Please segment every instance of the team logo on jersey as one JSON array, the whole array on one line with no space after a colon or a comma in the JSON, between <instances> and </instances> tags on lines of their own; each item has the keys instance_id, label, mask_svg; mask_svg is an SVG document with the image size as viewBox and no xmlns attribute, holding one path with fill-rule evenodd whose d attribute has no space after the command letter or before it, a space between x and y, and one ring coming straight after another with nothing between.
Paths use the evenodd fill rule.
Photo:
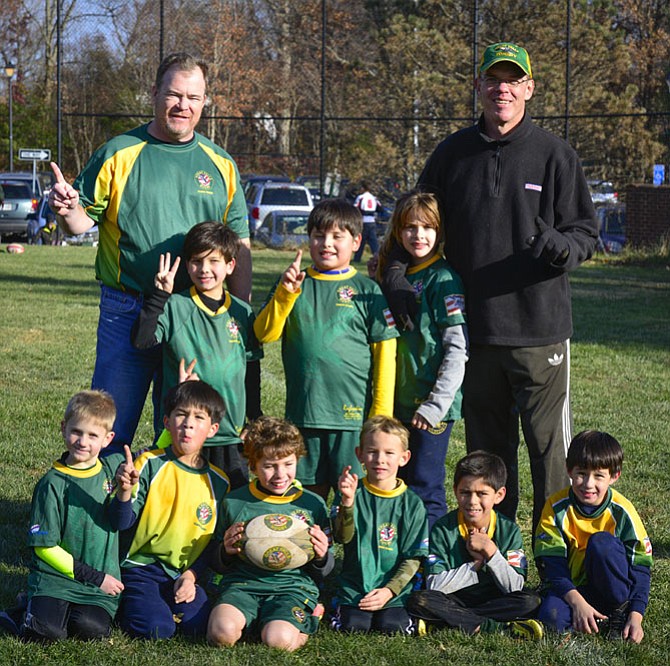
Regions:
<instances>
[{"instance_id":1,"label":"team logo on jersey","mask_svg":"<svg viewBox=\"0 0 670 666\"><path fill-rule=\"evenodd\" d=\"M294 518L303 522L309 525L310 523L310 516L308 512L303 510L296 510L291 514Z\"/></svg>"},{"instance_id":2,"label":"team logo on jersey","mask_svg":"<svg viewBox=\"0 0 670 666\"><path fill-rule=\"evenodd\" d=\"M446 296L444 300L447 313L448 316L458 315L462 315L465 310L464 303L464 296L461 294L452 294L447 296Z\"/></svg>"},{"instance_id":3,"label":"team logo on jersey","mask_svg":"<svg viewBox=\"0 0 670 666\"><path fill-rule=\"evenodd\" d=\"M239 342L240 330L240 325L238 321L232 318L231 318L227 325L227 327L229 334L229 342Z\"/></svg>"},{"instance_id":4,"label":"team logo on jersey","mask_svg":"<svg viewBox=\"0 0 670 666\"><path fill-rule=\"evenodd\" d=\"M363 407L352 405L343 404L343 419L347 421L351 421L362 422Z\"/></svg>"},{"instance_id":5,"label":"team logo on jersey","mask_svg":"<svg viewBox=\"0 0 670 666\"><path fill-rule=\"evenodd\" d=\"M200 525L206 525L212 520L213 514L212 508L206 503L202 503L197 507L196 512L196 517Z\"/></svg>"},{"instance_id":6,"label":"team logo on jersey","mask_svg":"<svg viewBox=\"0 0 670 666\"><path fill-rule=\"evenodd\" d=\"M338 306L353 307L352 301L356 294L356 292L350 285L344 285L337 290Z\"/></svg>"},{"instance_id":7,"label":"team logo on jersey","mask_svg":"<svg viewBox=\"0 0 670 666\"><path fill-rule=\"evenodd\" d=\"M414 283L413 283L412 287L415 294L416 300L418 302L420 302L423 290L424 289L423 280L419 280Z\"/></svg>"},{"instance_id":8,"label":"team logo on jersey","mask_svg":"<svg viewBox=\"0 0 670 666\"><path fill-rule=\"evenodd\" d=\"M297 607L293 607L291 612L295 620L299 622L300 623L304 623L306 616L306 614L304 610L296 606Z\"/></svg>"},{"instance_id":9,"label":"team logo on jersey","mask_svg":"<svg viewBox=\"0 0 670 666\"><path fill-rule=\"evenodd\" d=\"M507 551L506 556L507 561L509 565L516 568L527 569L527 559L525 553L523 549L519 549L517 550L513 550Z\"/></svg>"},{"instance_id":10,"label":"team logo on jersey","mask_svg":"<svg viewBox=\"0 0 670 666\"><path fill-rule=\"evenodd\" d=\"M395 525L391 523L385 523L381 525L379 532L379 547L385 549L391 549L392 545L396 538L397 534L397 530Z\"/></svg>"},{"instance_id":11,"label":"team logo on jersey","mask_svg":"<svg viewBox=\"0 0 670 666\"><path fill-rule=\"evenodd\" d=\"M112 479L108 478L107 478L103 481L102 488L104 493L108 495L112 493L114 489L114 483Z\"/></svg>"},{"instance_id":12,"label":"team logo on jersey","mask_svg":"<svg viewBox=\"0 0 670 666\"><path fill-rule=\"evenodd\" d=\"M209 191L212 188L213 180L210 174L205 171L198 171L195 175L195 180L198 186L200 191L205 190Z\"/></svg>"},{"instance_id":13,"label":"team logo on jersey","mask_svg":"<svg viewBox=\"0 0 670 666\"><path fill-rule=\"evenodd\" d=\"M392 328L396 326L395 321L392 313L390 309L386 307L383 311L384 317L388 327Z\"/></svg>"}]
</instances>

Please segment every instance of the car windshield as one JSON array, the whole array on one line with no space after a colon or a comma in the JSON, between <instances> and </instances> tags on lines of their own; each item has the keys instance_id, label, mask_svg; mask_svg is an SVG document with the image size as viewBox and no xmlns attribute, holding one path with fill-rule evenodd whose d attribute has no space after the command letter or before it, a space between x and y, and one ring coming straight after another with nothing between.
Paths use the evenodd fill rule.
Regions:
<instances>
[{"instance_id":1,"label":"car windshield","mask_svg":"<svg viewBox=\"0 0 670 666\"><path fill-rule=\"evenodd\" d=\"M307 234L307 227L308 217L301 215L292 215L290 216L283 216L278 219L278 227L282 229L284 233L303 234Z\"/></svg>"},{"instance_id":2,"label":"car windshield","mask_svg":"<svg viewBox=\"0 0 670 666\"><path fill-rule=\"evenodd\" d=\"M1 182L0 184L4 192L4 199L31 199L32 195L30 186L18 183Z\"/></svg>"},{"instance_id":3,"label":"car windshield","mask_svg":"<svg viewBox=\"0 0 670 666\"><path fill-rule=\"evenodd\" d=\"M261 200L261 205L276 205L289 206L293 205L302 206L308 206L307 192L301 189L281 188L266 188L263 192Z\"/></svg>"}]
</instances>

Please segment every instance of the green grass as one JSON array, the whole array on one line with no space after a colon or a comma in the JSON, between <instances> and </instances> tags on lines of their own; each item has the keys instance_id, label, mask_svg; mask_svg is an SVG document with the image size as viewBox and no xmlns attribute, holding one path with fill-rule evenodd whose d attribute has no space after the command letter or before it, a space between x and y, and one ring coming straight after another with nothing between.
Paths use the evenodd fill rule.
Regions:
<instances>
[{"instance_id":1,"label":"green grass","mask_svg":"<svg viewBox=\"0 0 670 666\"><path fill-rule=\"evenodd\" d=\"M421 639L341 636L324 627L298 654L285 655L255 644L242 644L226 651L178 639L165 643L148 643L131 640L115 630L112 639L84 644L70 640L48 647L23 644L14 638L0 636L0 664L211 664L296 664L351 665L510 664L566 666L576 664L632 664L643 666L670 664L667 647L670 642L670 527L668 517L668 425L670 421L670 272L667 258L637 254L622 258L595 259L572 274L575 327L572 349L572 400L576 430L591 427L607 430L623 442L626 456L623 475L616 486L636 504L651 535L655 553L651 601L644 624L646 637L639 646L581 636L566 641L554 635L537 644L519 643L502 636L466 637L455 632L440 631ZM28 247L24 255L8 255L0 250L0 290L3 310L0 329L0 608L11 604L16 593L24 587L28 557L25 541L32 487L63 448L58 428L68 397L89 384L94 362L98 291L93 274L94 249L85 247ZM266 346L263 368L263 402L266 413L282 415L284 399L279 344ZM294 254L257 249L254 253L254 303L257 307L278 275L292 261ZM531 496L527 456L520 452L522 492L519 521L529 544ZM449 473L465 449L462 424L456 424L447 464ZM148 442L151 437L151 413L145 407L137 442ZM531 570L530 582L537 582L535 570Z\"/></svg>"}]
</instances>

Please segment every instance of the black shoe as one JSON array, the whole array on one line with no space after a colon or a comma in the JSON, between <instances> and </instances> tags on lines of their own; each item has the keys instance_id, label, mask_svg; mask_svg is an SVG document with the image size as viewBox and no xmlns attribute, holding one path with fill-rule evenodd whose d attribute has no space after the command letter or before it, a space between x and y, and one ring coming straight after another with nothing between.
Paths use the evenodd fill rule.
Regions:
<instances>
[{"instance_id":1,"label":"black shoe","mask_svg":"<svg viewBox=\"0 0 670 666\"><path fill-rule=\"evenodd\" d=\"M0 633L4 633L17 636L19 635L19 626L22 620L23 613L23 609L11 608L4 611L0 611Z\"/></svg>"},{"instance_id":2,"label":"black shoe","mask_svg":"<svg viewBox=\"0 0 670 666\"><path fill-rule=\"evenodd\" d=\"M609 617L608 630L606 636L609 640L613 640L620 639L627 621L629 613L629 601L626 601L622 604L613 610Z\"/></svg>"}]
</instances>

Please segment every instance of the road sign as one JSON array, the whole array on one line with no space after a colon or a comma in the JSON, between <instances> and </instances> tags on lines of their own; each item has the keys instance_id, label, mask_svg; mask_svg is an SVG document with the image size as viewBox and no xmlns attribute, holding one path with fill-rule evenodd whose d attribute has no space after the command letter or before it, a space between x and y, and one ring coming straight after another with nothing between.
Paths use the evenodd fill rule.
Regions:
<instances>
[{"instance_id":1,"label":"road sign","mask_svg":"<svg viewBox=\"0 0 670 666\"><path fill-rule=\"evenodd\" d=\"M653 168L653 182L654 186L659 186L663 184L665 177L665 165L661 164L655 164Z\"/></svg>"},{"instance_id":2,"label":"road sign","mask_svg":"<svg viewBox=\"0 0 670 666\"><path fill-rule=\"evenodd\" d=\"M51 158L51 151L48 149L19 149L19 160L30 161L49 161Z\"/></svg>"}]
</instances>

